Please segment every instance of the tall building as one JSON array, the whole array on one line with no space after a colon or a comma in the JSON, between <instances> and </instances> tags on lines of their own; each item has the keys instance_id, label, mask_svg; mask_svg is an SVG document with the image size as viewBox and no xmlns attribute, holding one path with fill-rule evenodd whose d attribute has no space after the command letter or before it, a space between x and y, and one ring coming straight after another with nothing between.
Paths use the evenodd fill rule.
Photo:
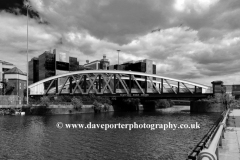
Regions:
<instances>
[{"instance_id":1,"label":"tall building","mask_svg":"<svg viewBox=\"0 0 240 160\"><path fill-rule=\"evenodd\" d=\"M56 74L55 67L55 55L48 51L46 51L38 57L39 65L39 71L38 69L39 76L39 80L41 80L55 75ZM38 73L33 73L36 74Z\"/></svg>"},{"instance_id":2,"label":"tall building","mask_svg":"<svg viewBox=\"0 0 240 160\"><path fill-rule=\"evenodd\" d=\"M69 71L76 71L80 70L79 61L78 63L77 58L73 57L69 57Z\"/></svg>"},{"instance_id":3,"label":"tall building","mask_svg":"<svg viewBox=\"0 0 240 160\"><path fill-rule=\"evenodd\" d=\"M29 61L29 66L28 64L29 70L29 76L28 74L29 78L29 85L31 84L39 81L39 59L35 57L30 60L32 61Z\"/></svg>"},{"instance_id":4,"label":"tall building","mask_svg":"<svg viewBox=\"0 0 240 160\"><path fill-rule=\"evenodd\" d=\"M108 59L107 60L105 53L103 56L103 59L99 60L94 60L96 61L89 62L89 60L86 61L86 64L83 65L84 67L89 68L93 70L98 70L102 69L103 70L107 70L109 66L110 63Z\"/></svg>"},{"instance_id":5,"label":"tall building","mask_svg":"<svg viewBox=\"0 0 240 160\"><path fill-rule=\"evenodd\" d=\"M61 74L67 73L73 71L83 70L85 68L81 66L79 66L79 62L78 62L76 57L70 57L68 52L59 51L55 49L54 48L53 53L50 51L46 51L42 54L37 57L31 59L31 61L29 61L29 84L31 84L47 78L50 77ZM65 80L63 79L59 81L59 85ZM45 89L48 85L46 82L45 87Z\"/></svg>"}]
</instances>

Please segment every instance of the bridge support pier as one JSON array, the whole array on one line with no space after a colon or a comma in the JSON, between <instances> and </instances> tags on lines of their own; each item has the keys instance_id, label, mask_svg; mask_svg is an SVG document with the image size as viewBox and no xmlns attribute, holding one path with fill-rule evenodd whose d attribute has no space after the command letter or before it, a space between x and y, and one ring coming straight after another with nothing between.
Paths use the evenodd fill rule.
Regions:
<instances>
[{"instance_id":1,"label":"bridge support pier","mask_svg":"<svg viewBox=\"0 0 240 160\"><path fill-rule=\"evenodd\" d=\"M219 96L217 95L222 95L224 92L225 91L223 87L223 82L221 81L213 81L212 84L213 91L213 95L217 100L217 102L215 103L211 103L207 101L191 101L190 106L190 111L196 113L201 113L218 112L223 112L226 108L226 104L222 103L220 99L221 96Z\"/></svg>"}]
</instances>

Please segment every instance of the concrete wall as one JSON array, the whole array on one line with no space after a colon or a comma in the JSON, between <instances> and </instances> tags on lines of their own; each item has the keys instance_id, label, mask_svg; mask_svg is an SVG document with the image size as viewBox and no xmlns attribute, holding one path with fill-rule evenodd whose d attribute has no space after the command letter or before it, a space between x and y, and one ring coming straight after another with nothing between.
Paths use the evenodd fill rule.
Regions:
<instances>
[{"instance_id":1,"label":"concrete wall","mask_svg":"<svg viewBox=\"0 0 240 160\"><path fill-rule=\"evenodd\" d=\"M223 112L225 110L226 106L224 104L220 103L214 103L212 104L207 102L201 101L191 101L190 106L190 112L195 113L206 113L219 112Z\"/></svg>"}]
</instances>

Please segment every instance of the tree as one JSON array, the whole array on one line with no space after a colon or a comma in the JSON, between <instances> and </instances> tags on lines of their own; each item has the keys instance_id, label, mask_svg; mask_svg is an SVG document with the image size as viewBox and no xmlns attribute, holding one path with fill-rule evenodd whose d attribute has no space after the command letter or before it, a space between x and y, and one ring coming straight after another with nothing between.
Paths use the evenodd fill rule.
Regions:
<instances>
[{"instance_id":1,"label":"tree","mask_svg":"<svg viewBox=\"0 0 240 160\"><path fill-rule=\"evenodd\" d=\"M5 81L6 86L5 84L5 88L4 91L5 89L4 95L11 95L15 87L12 83L8 82L6 83Z\"/></svg>"}]
</instances>

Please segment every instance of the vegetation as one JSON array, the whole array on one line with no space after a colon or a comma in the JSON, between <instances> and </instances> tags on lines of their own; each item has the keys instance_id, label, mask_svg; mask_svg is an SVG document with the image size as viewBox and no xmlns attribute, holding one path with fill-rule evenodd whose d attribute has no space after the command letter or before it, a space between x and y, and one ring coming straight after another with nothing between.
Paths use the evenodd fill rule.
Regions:
<instances>
[{"instance_id":1,"label":"vegetation","mask_svg":"<svg viewBox=\"0 0 240 160\"><path fill-rule=\"evenodd\" d=\"M160 100L156 100L156 108L168 108L173 106L174 104L175 103L168 99L158 99Z\"/></svg>"},{"instance_id":2,"label":"vegetation","mask_svg":"<svg viewBox=\"0 0 240 160\"><path fill-rule=\"evenodd\" d=\"M153 100L145 101L145 105L149 106L153 106L155 108L168 108L173 106L174 104L175 103L168 99L159 99L157 100Z\"/></svg>"},{"instance_id":3,"label":"vegetation","mask_svg":"<svg viewBox=\"0 0 240 160\"><path fill-rule=\"evenodd\" d=\"M110 105L112 104L111 100L107 97L98 97L92 94L85 96L72 96L66 95L56 96L50 95L41 97L40 99L35 99L31 98L29 99L29 103L32 107L33 103L35 105L39 105L43 107L47 107L50 105L60 105L58 104L65 105L73 105L75 110L78 110L82 108L83 104L93 104L97 110L104 104L103 110L108 110L109 106Z\"/></svg>"},{"instance_id":4,"label":"vegetation","mask_svg":"<svg viewBox=\"0 0 240 160\"><path fill-rule=\"evenodd\" d=\"M96 100L95 100L93 104L93 108L96 113L101 112L102 108L102 103L101 103Z\"/></svg>"},{"instance_id":5,"label":"vegetation","mask_svg":"<svg viewBox=\"0 0 240 160\"><path fill-rule=\"evenodd\" d=\"M81 98L79 98L73 97L71 100L72 104L76 110L77 110L81 109L83 104Z\"/></svg>"},{"instance_id":6,"label":"vegetation","mask_svg":"<svg viewBox=\"0 0 240 160\"><path fill-rule=\"evenodd\" d=\"M48 107L50 103L51 102L49 97L48 96L45 96L41 97L40 101L40 105L43 106Z\"/></svg>"},{"instance_id":7,"label":"vegetation","mask_svg":"<svg viewBox=\"0 0 240 160\"><path fill-rule=\"evenodd\" d=\"M231 109L240 109L240 100L232 99L231 100L229 106Z\"/></svg>"},{"instance_id":8,"label":"vegetation","mask_svg":"<svg viewBox=\"0 0 240 160\"><path fill-rule=\"evenodd\" d=\"M8 82L4 82L3 85L4 89L3 90L3 95L11 95L15 87L12 83Z\"/></svg>"},{"instance_id":9,"label":"vegetation","mask_svg":"<svg viewBox=\"0 0 240 160\"><path fill-rule=\"evenodd\" d=\"M128 99L123 99L123 103L128 107L132 107L137 108L138 107L140 103L140 99L138 98L126 98Z\"/></svg>"},{"instance_id":10,"label":"vegetation","mask_svg":"<svg viewBox=\"0 0 240 160\"><path fill-rule=\"evenodd\" d=\"M229 107L230 104L233 103L234 99L230 97L229 96L228 94L224 93L222 94L215 94L215 96L209 96L208 98L199 100L199 101L206 102L210 104L221 103L227 107Z\"/></svg>"}]
</instances>

